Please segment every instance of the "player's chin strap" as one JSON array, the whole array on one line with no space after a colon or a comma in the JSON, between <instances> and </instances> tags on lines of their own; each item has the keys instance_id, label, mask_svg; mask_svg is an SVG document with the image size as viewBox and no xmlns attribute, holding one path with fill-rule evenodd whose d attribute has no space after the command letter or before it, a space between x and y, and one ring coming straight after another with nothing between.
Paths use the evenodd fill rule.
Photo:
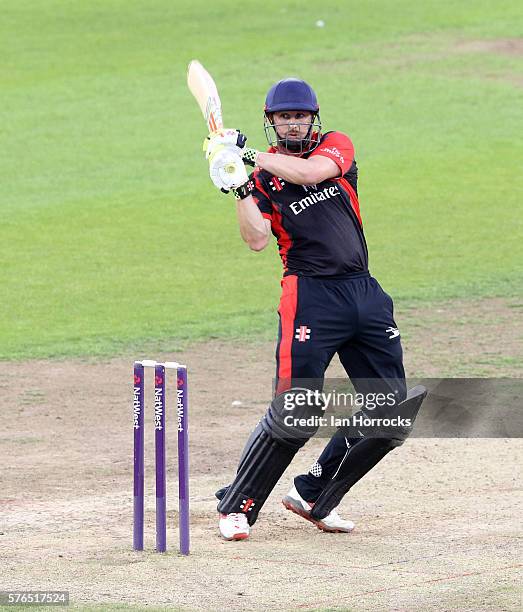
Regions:
<instances>
[{"instance_id":1,"label":"player's chin strap","mask_svg":"<svg viewBox=\"0 0 523 612\"><path fill-rule=\"evenodd\" d=\"M365 432L363 437L349 446L340 466L313 506L311 512L311 517L318 520L325 518L341 501L350 488L366 474L393 449L403 444L412 431L412 426L428 390L421 384L408 391L406 399L399 403L391 414L387 415L388 419L400 418L401 422L409 424L386 429L380 428Z\"/></svg>"}]
</instances>

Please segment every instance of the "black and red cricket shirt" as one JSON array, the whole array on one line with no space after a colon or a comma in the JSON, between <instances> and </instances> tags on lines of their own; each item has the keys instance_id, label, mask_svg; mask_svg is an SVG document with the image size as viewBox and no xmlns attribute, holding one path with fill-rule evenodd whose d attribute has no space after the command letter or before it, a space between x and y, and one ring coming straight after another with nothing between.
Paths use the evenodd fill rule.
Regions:
<instances>
[{"instance_id":1,"label":"black and red cricket shirt","mask_svg":"<svg viewBox=\"0 0 523 612\"><path fill-rule=\"evenodd\" d=\"M332 159L340 168L340 177L327 180L315 185L295 185L257 167L251 176L255 186L252 195L264 218L271 220L272 233L276 237L284 269L284 276L292 274L300 276L343 276L368 270L368 253L362 225L357 193L357 169L354 157L354 147L348 136L340 132L328 132L322 136L319 144L307 157L321 155ZM277 152L274 147L269 152Z\"/></svg>"}]
</instances>

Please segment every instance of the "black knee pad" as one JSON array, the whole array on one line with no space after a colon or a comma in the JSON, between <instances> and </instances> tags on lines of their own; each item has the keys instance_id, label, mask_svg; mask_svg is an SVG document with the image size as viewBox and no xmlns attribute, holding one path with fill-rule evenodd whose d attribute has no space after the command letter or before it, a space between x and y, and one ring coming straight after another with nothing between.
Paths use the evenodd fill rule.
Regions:
<instances>
[{"instance_id":1,"label":"black knee pad","mask_svg":"<svg viewBox=\"0 0 523 612\"><path fill-rule=\"evenodd\" d=\"M265 501L296 453L317 430L319 425L318 419L323 413L323 407L319 401L309 401L304 405L296 400L308 390L292 389L277 397L271 404L266 413L251 435L243 452L235 479L223 494L218 505L218 511L222 513L246 513L249 524L253 525Z\"/></svg>"},{"instance_id":2,"label":"black knee pad","mask_svg":"<svg viewBox=\"0 0 523 612\"><path fill-rule=\"evenodd\" d=\"M419 385L408 391L404 400L391 406L381 406L371 410L367 407L363 407L358 413L351 418L351 427L341 428L345 433L346 437L353 437L356 431L362 437L386 438L394 441L396 446L401 445L410 434L415 420L422 403L427 394L426 387Z\"/></svg>"},{"instance_id":3,"label":"black knee pad","mask_svg":"<svg viewBox=\"0 0 523 612\"><path fill-rule=\"evenodd\" d=\"M403 443L412 430L412 426L427 392L426 388L420 385L410 389L405 400L399 403L388 417L392 419L399 417L407 424L388 428L380 427L376 430L363 432L364 436L349 447L335 475L329 482L315 503L311 511L311 516L316 519L321 519L327 516L341 501L350 488L375 466L382 459L392 450Z\"/></svg>"},{"instance_id":4,"label":"black knee pad","mask_svg":"<svg viewBox=\"0 0 523 612\"><path fill-rule=\"evenodd\" d=\"M395 426L387 437L391 440L394 446L401 446L412 431L414 422L418 414L420 408L428 392L426 388L422 385L418 385L408 391L405 399L399 403L391 416L402 419L405 424L400 426Z\"/></svg>"}]
</instances>

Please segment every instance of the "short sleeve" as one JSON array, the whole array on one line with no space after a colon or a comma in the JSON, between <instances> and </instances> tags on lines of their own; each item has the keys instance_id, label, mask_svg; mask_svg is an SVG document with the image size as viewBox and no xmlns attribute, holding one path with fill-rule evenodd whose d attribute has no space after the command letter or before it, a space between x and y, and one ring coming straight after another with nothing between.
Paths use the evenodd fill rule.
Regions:
<instances>
[{"instance_id":1,"label":"short sleeve","mask_svg":"<svg viewBox=\"0 0 523 612\"><path fill-rule=\"evenodd\" d=\"M263 217L269 220L272 220L272 204L270 199L261 182L259 174L259 170L258 168L251 174L250 178L254 183L254 188L251 194Z\"/></svg>"},{"instance_id":2,"label":"short sleeve","mask_svg":"<svg viewBox=\"0 0 523 612\"><path fill-rule=\"evenodd\" d=\"M330 132L324 136L317 148L311 153L311 157L317 155L325 156L333 160L339 166L342 176L350 169L354 159L354 147L349 137L341 132Z\"/></svg>"}]
</instances>

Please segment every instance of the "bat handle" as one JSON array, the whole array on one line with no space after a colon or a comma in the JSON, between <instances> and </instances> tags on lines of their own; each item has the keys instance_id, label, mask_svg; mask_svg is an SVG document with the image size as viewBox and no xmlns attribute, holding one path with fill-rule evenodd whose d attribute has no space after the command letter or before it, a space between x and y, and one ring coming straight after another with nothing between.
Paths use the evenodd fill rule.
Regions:
<instances>
[{"instance_id":1,"label":"bat handle","mask_svg":"<svg viewBox=\"0 0 523 612\"><path fill-rule=\"evenodd\" d=\"M239 129L238 132L240 132L237 139L237 143L236 143L239 148L243 148L245 146L247 139L247 138L244 134L243 135Z\"/></svg>"}]
</instances>

